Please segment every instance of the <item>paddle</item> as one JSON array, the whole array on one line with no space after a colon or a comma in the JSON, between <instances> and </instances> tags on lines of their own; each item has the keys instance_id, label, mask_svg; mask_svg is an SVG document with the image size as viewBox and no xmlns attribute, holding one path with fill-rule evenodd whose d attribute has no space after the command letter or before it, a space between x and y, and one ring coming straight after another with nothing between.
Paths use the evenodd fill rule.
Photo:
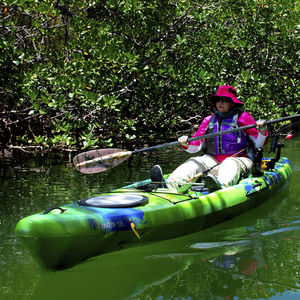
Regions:
<instances>
[{"instance_id":1,"label":"paddle","mask_svg":"<svg viewBox=\"0 0 300 300\"><path fill-rule=\"evenodd\" d=\"M75 168L80 172L86 174L90 174L99 173L105 171L114 167L120 164L126 160L131 156L135 154L161 148L168 147L181 144L177 141L173 141L175 142L166 143L150 147L135 150L131 151L113 148L107 149L103 149L93 150L78 154L78 155L73 158L73 163ZM209 138L242 130L253 128L257 126L256 123L249 125L231 129L225 131L207 134L188 139L189 142L202 139ZM277 119L271 120L265 122L266 125L270 124L284 121L289 120L293 118L300 118L300 114L290 116Z\"/></svg>"}]
</instances>

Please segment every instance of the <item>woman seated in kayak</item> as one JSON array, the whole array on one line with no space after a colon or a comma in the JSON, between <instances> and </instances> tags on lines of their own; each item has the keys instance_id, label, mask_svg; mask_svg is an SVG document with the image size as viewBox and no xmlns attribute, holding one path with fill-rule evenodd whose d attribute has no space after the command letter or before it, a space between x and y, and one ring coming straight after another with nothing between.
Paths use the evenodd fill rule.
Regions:
<instances>
[{"instance_id":1,"label":"woman seated in kayak","mask_svg":"<svg viewBox=\"0 0 300 300\"><path fill-rule=\"evenodd\" d=\"M223 131L234 128L250 125L256 123L256 128L252 128L209 138L202 140L198 140L188 143L188 136L183 136L178 139L183 148L188 152L193 154L201 150L206 154L190 158L171 173L166 182L168 188L181 193L185 192L198 178L193 178L206 169L212 168L208 175L204 177L204 181L210 192L236 184L243 172L248 172L252 167L254 158L251 154L251 147L260 148L265 144L267 135L268 135L264 121L255 121L249 113L242 110L243 103L237 99L237 95L236 91L232 86L224 85L218 88L217 92L210 97L217 110L214 114L206 117L193 137L201 136L201 135ZM156 165L151 169L150 176L153 182L160 182L164 179L160 166Z\"/></svg>"}]
</instances>

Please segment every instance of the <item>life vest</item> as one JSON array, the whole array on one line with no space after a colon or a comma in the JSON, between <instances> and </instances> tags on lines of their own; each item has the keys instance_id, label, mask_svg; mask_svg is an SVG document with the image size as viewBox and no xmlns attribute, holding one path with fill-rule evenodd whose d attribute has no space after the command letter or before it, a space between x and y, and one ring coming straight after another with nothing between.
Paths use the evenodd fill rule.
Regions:
<instances>
[{"instance_id":1,"label":"life vest","mask_svg":"<svg viewBox=\"0 0 300 300\"><path fill-rule=\"evenodd\" d=\"M205 139L206 149L206 153L214 156L217 155L233 155L244 149L248 147L248 141L247 136L242 130L235 132L226 134ZM239 127L238 124L238 119L241 113L242 112L238 112L229 116L224 119L218 119L216 115L213 115L208 124L206 129L206 133L214 133L223 131ZM243 156L247 154L247 150L240 152L238 156Z\"/></svg>"}]
</instances>

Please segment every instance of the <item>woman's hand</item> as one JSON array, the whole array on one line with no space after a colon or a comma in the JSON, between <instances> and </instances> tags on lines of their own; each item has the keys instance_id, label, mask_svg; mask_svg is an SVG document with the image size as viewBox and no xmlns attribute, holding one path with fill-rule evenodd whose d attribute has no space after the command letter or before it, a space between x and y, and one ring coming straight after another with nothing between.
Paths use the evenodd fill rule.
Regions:
<instances>
[{"instance_id":1,"label":"woman's hand","mask_svg":"<svg viewBox=\"0 0 300 300\"><path fill-rule=\"evenodd\" d=\"M265 135L265 133L267 129L267 125L265 125L265 122L267 121L263 120L260 120L256 121L256 129L258 129L259 130L261 134Z\"/></svg>"},{"instance_id":2,"label":"woman's hand","mask_svg":"<svg viewBox=\"0 0 300 300\"><path fill-rule=\"evenodd\" d=\"M189 143L188 142L188 136L182 136L178 138L178 141L182 146L187 147L188 147Z\"/></svg>"}]
</instances>

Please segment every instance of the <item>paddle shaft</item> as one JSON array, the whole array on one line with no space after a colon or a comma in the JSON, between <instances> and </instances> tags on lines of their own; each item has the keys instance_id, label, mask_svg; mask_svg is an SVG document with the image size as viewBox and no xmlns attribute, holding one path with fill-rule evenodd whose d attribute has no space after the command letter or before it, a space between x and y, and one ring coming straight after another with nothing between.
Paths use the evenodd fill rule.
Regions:
<instances>
[{"instance_id":1,"label":"paddle shaft","mask_svg":"<svg viewBox=\"0 0 300 300\"><path fill-rule=\"evenodd\" d=\"M82 173L87 174L99 173L112 168L118 165L127 159L133 154L171 146L180 145L180 141L173 141L175 142L166 143L146 148L130 151L118 149L103 149L93 150L83 153L79 154L73 158L73 162L76 169ZM219 136L230 133L248 129L253 128L257 126L257 123L249 125L235 128L219 132L212 133L199 136L188 139L188 142ZM289 120L293 118L300 118L300 114L296 115L290 116L272 120L268 121L264 121L266 125L270 124L284 121Z\"/></svg>"},{"instance_id":2,"label":"paddle shaft","mask_svg":"<svg viewBox=\"0 0 300 300\"><path fill-rule=\"evenodd\" d=\"M219 132L216 132L199 136L191 138L188 139L188 143L189 142L202 139L209 138L222 135L231 133L256 127L257 126L256 122L255 124L248 125L223 131ZM140 152L144 152L156 149L172 146L178 145L181 144L177 141L173 141L175 142L166 143L141 149L139 149L131 151L131 154L135 154ZM266 121L265 120L265 125L267 125L292 119L297 117L300 118L300 114L296 114L298 115L289 116L272 120Z\"/></svg>"}]
</instances>

